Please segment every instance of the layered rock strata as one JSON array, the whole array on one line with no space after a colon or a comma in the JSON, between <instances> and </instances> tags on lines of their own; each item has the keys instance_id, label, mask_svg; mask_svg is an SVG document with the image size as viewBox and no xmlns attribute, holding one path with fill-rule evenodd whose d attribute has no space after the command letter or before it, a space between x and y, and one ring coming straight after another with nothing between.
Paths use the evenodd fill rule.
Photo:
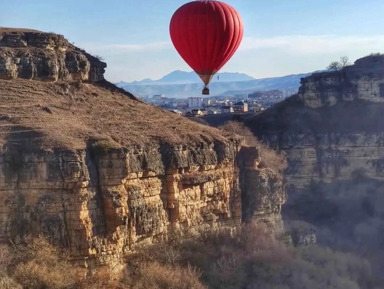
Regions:
<instances>
[{"instance_id":1,"label":"layered rock strata","mask_svg":"<svg viewBox=\"0 0 384 289\"><path fill-rule=\"evenodd\" d=\"M256 160L248 153L246 162L235 161L239 149L235 144L210 144L197 150L170 145L147 147L139 150L123 148L105 151L97 146L92 146L85 150L59 150L51 152L38 152L6 151L1 155L0 194L0 240L5 241L20 235L41 233L48 236L54 244L70 249L71 256L77 260L89 260L98 264L106 264L116 261L136 247L162 241L173 235L196 234L203 232L225 228L236 228L242 221L266 223L277 231L282 231L280 209L285 200L285 196L281 177L267 169L257 169Z\"/></svg>"},{"instance_id":2,"label":"layered rock strata","mask_svg":"<svg viewBox=\"0 0 384 289\"><path fill-rule=\"evenodd\" d=\"M175 114L145 104L103 80L104 64L70 44L60 35L22 29L0 29L0 145L0 242L27 234L44 234L55 244L68 249L74 260L90 264L109 264L120 261L123 255L141 246L180 236L226 228L232 230L242 222L264 222L279 231L282 227L280 208L285 199L282 179L278 174L258 166L260 160L256 148L242 148L238 137L223 134L219 130L195 123Z\"/></svg>"},{"instance_id":3,"label":"layered rock strata","mask_svg":"<svg viewBox=\"0 0 384 289\"><path fill-rule=\"evenodd\" d=\"M67 81L81 81L98 82L104 80L105 63L87 53L71 44L61 35L56 34L24 29L9 29L0 27L0 79L14 79L19 78L46 81L56 81L60 80Z\"/></svg>"},{"instance_id":4,"label":"layered rock strata","mask_svg":"<svg viewBox=\"0 0 384 289\"><path fill-rule=\"evenodd\" d=\"M282 176L269 168L260 168L261 157L259 151L254 147L242 147L238 154L239 177L240 183L242 210L242 222L249 222L268 224L280 233L283 231L283 223L281 217L281 206L286 202L286 195Z\"/></svg>"},{"instance_id":5,"label":"layered rock strata","mask_svg":"<svg viewBox=\"0 0 384 289\"><path fill-rule=\"evenodd\" d=\"M358 60L352 65L337 71L318 73L303 79L298 94L276 105L262 114L246 122L258 136L275 148L285 151L288 161L288 167L284 174L287 181L288 200L283 209L284 220L301 220L298 232L295 227L291 228L293 244L309 244L316 240L318 243L358 254L367 258L376 272L377 276L381 276L381 269L384 265L383 235L384 221L384 151L383 147L384 141L384 55L374 54Z\"/></svg>"},{"instance_id":6,"label":"layered rock strata","mask_svg":"<svg viewBox=\"0 0 384 289\"><path fill-rule=\"evenodd\" d=\"M339 180L347 180L361 174L374 179L384 180L384 152L383 148L384 140L384 121L382 114L384 107L383 101L384 65L384 55L372 55L356 61L354 65L346 67L340 71L317 73L301 80L302 84L298 94L277 105L269 111L247 122L257 135L272 146L286 152L289 164L288 168L285 172L288 186L300 188L309 185L311 181L333 182Z\"/></svg>"},{"instance_id":7,"label":"layered rock strata","mask_svg":"<svg viewBox=\"0 0 384 289\"><path fill-rule=\"evenodd\" d=\"M50 237L55 244L69 248L73 258L96 258L99 263L109 263L111 258L117 259L137 245L161 241L172 231L195 231L239 224L240 220L239 194L233 160L236 148L232 148L228 155L221 155L222 161L218 163L216 153L212 148L201 149L193 155L190 150L171 146L155 147L140 150L116 149L106 152L92 146L86 150L25 153L21 152L4 152L1 157L0 238L4 241L17 235L42 233Z\"/></svg>"},{"instance_id":8,"label":"layered rock strata","mask_svg":"<svg viewBox=\"0 0 384 289\"><path fill-rule=\"evenodd\" d=\"M332 106L341 102L350 102L356 100L365 100L371 102L384 102L384 56L379 54L374 54L369 56L359 59L353 65L344 67L343 69L337 71L321 73L316 73L301 80L301 85L298 94L306 107L313 108L320 108L326 106Z\"/></svg>"}]
</instances>

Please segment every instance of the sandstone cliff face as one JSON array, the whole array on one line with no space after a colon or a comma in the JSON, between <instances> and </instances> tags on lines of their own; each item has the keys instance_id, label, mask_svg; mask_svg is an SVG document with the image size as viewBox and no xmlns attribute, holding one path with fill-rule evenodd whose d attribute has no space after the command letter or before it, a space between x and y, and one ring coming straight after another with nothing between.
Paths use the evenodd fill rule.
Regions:
<instances>
[{"instance_id":1,"label":"sandstone cliff face","mask_svg":"<svg viewBox=\"0 0 384 289\"><path fill-rule=\"evenodd\" d=\"M276 231L281 232L283 231L283 225L281 217L281 206L285 203L286 199L285 189L281 175L276 173L269 168L260 168L259 164L261 160L258 149L251 147L242 147L238 155L238 162L240 177L239 176L240 183L242 210L242 218L243 222L249 222L269 224L270 226L274 227Z\"/></svg>"},{"instance_id":2,"label":"sandstone cliff face","mask_svg":"<svg viewBox=\"0 0 384 289\"><path fill-rule=\"evenodd\" d=\"M192 154L189 149L167 146L162 148L157 146L140 150L116 149L106 152L94 147L80 151L65 151L30 153L3 152L1 163L2 167L1 184L0 237L3 241L18 235L41 232L49 236L55 244L70 248L73 258L96 258L99 263L108 263L113 258L118 259L137 245L161 241L172 231L189 230L203 230L205 226L211 229L222 225L233 226L240 223L240 219L239 192L236 183L236 177L234 162L235 147L228 148L229 155L220 155L222 161L218 162L216 153L212 148L201 149Z\"/></svg>"},{"instance_id":3,"label":"sandstone cliff face","mask_svg":"<svg viewBox=\"0 0 384 289\"><path fill-rule=\"evenodd\" d=\"M272 146L287 153L288 167L284 173L287 183L288 200L283 209L284 220L301 220L315 225L319 242L338 249L357 252L375 264L378 271L384 266L383 259L384 254L383 245L384 210L382 205L384 201L384 122L383 111L384 55L372 55L356 61L354 65L335 72L318 73L303 79L298 95L293 96L253 119L246 122L253 132Z\"/></svg>"},{"instance_id":4,"label":"sandstone cliff face","mask_svg":"<svg viewBox=\"0 0 384 289\"><path fill-rule=\"evenodd\" d=\"M124 254L129 252L137 246L159 242L174 234L194 234L222 228L236 228L242 221L267 223L277 231L282 231L280 209L285 199L282 181L280 177L271 171L258 169L252 164L252 156L248 155L246 164L234 161L239 149L236 143L228 144L216 143L197 149L169 145L148 147L139 150L126 148L104 151L93 145L85 150L24 153L20 151L5 151L0 158L1 171L0 178L1 189L0 200L0 240L5 241L18 235L42 233L48 236L53 243L69 249L73 258L80 261L88 260L88 264L107 264L119 261Z\"/></svg>"},{"instance_id":5,"label":"sandstone cliff face","mask_svg":"<svg viewBox=\"0 0 384 289\"><path fill-rule=\"evenodd\" d=\"M285 173L287 177L288 186L302 188L313 181L331 182L337 180L346 180L354 178L358 173L374 179L384 180L384 152L382 148L384 143L384 121L382 116L384 96L384 56L374 55L357 60L355 64L336 72L318 73L303 79L298 95L278 105L270 111L256 120L249 121L255 132L266 142L277 148L284 150L287 154L289 166Z\"/></svg>"},{"instance_id":6,"label":"sandstone cliff face","mask_svg":"<svg viewBox=\"0 0 384 289\"><path fill-rule=\"evenodd\" d=\"M69 81L83 81L96 82L104 80L103 74L106 64L69 43L63 36L51 33L45 33L37 31L21 29L6 29L0 27L0 79L13 79L17 78L30 79L45 81L56 81L60 80Z\"/></svg>"},{"instance_id":7,"label":"sandstone cliff face","mask_svg":"<svg viewBox=\"0 0 384 289\"><path fill-rule=\"evenodd\" d=\"M384 139L384 134L380 132L374 133L347 133L333 132L327 133L291 132L283 135L271 134L265 136L264 140L286 152L289 165L284 174L287 178L287 187L303 188L309 185L311 181L333 182L339 180L348 180L362 174L373 179L384 180L384 149L382 146Z\"/></svg>"},{"instance_id":8,"label":"sandstone cliff face","mask_svg":"<svg viewBox=\"0 0 384 289\"><path fill-rule=\"evenodd\" d=\"M325 106L331 106L343 101L364 100L372 102L384 102L384 57L381 55L371 55L357 60L353 66L348 66L339 71L323 73L316 73L306 78L302 79L298 95L306 107L313 108L319 108Z\"/></svg>"},{"instance_id":9,"label":"sandstone cliff face","mask_svg":"<svg viewBox=\"0 0 384 289\"><path fill-rule=\"evenodd\" d=\"M258 168L260 160L256 148L241 148L240 140L233 136L224 136L221 131L189 121L181 116L144 104L102 80L105 65L67 42L62 36L34 31L1 28L0 36L0 134L0 241L6 241L20 235L44 233L55 244L69 249L73 259L88 264L111 264L136 247L158 242L177 235L186 235L224 228L233 229L242 222L265 222L277 231L283 230L280 209L286 198L281 176L266 168Z\"/></svg>"}]
</instances>

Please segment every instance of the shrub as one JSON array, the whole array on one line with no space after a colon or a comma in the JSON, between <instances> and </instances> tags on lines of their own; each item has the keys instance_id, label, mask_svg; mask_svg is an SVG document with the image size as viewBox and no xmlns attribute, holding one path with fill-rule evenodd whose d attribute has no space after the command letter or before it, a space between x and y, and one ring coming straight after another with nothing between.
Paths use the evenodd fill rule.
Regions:
<instances>
[{"instance_id":1,"label":"shrub","mask_svg":"<svg viewBox=\"0 0 384 289\"><path fill-rule=\"evenodd\" d=\"M111 142L113 141L108 140L99 140L92 144L92 148L96 156L102 156L106 154L110 151L117 147Z\"/></svg>"},{"instance_id":2,"label":"shrub","mask_svg":"<svg viewBox=\"0 0 384 289\"><path fill-rule=\"evenodd\" d=\"M118 279L114 275L109 267L99 267L91 276L82 280L77 284L77 288L82 289L102 289L106 288L111 289L121 289L125 288Z\"/></svg>"},{"instance_id":3,"label":"shrub","mask_svg":"<svg viewBox=\"0 0 384 289\"><path fill-rule=\"evenodd\" d=\"M291 248L280 244L266 226L248 224L243 226L236 231L218 232L208 232L198 237L166 243L141 250L129 257L123 279L114 279L110 269L100 268L91 276L80 281L76 276L77 268L66 262L66 258L43 238L20 238L14 242L12 248L1 246L4 261L12 275L8 277L5 272L0 272L0 289L19 289L23 288L34 289L62 289L66 288L97 289L105 288L114 289L162 289L197 289L212 288L229 289L242 288L265 289L363 289L384 288L383 284L373 279L370 266L368 262L356 256L317 246L301 248ZM14 253L9 260L9 254L4 252Z\"/></svg>"},{"instance_id":4,"label":"shrub","mask_svg":"<svg viewBox=\"0 0 384 289\"><path fill-rule=\"evenodd\" d=\"M19 283L25 288L32 289L41 289L45 288L56 289L72 288L77 282L76 268L68 262L66 256L61 253L53 246L49 243L47 239L41 236L34 238L30 236L27 236L22 238L17 238L12 244L12 261L10 265L13 273L11 277Z\"/></svg>"},{"instance_id":5,"label":"shrub","mask_svg":"<svg viewBox=\"0 0 384 289\"><path fill-rule=\"evenodd\" d=\"M3 244L0 244L0 274L6 272L8 267L11 262L12 258L10 250L8 246Z\"/></svg>"},{"instance_id":6,"label":"shrub","mask_svg":"<svg viewBox=\"0 0 384 289\"><path fill-rule=\"evenodd\" d=\"M127 273L127 284L136 289L143 288L187 288L178 280L182 271L185 278L184 282L192 288L200 288L201 283L194 283L200 275L201 282L209 288L232 289L238 288L281 289L294 289L298 288L307 289L361 289L384 288L373 279L370 266L366 261L354 255L338 252L318 246L299 248L286 247L275 240L271 232L264 225L243 225L236 233L226 232L207 233L195 239L190 239L179 244L169 244L168 252L178 251L181 258L172 261L173 265L166 264L165 254L160 253L153 255L146 253L136 260L136 267L131 264L127 267L132 271ZM158 257L162 263L155 261Z\"/></svg>"},{"instance_id":7,"label":"shrub","mask_svg":"<svg viewBox=\"0 0 384 289\"><path fill-rule=\"evenodd\" d=\"M0 273L0 289L22 289L22 286L15 281L9 277L4 275L2 277Z\"/></svg>"},{"instance_id":8,"label":"shrub","mask_svg":"<svg viewBox=\"0 0 384 289\"><path fill-rule=\"evenodd\" d=\"M17 266L13 275L13 278L18 282L25 288L34 289L45 289L43 288L57 289L72 288L76 283L76 276L74 268L65 263L61 262L54 264L41 263L36 260L32 260L25 263L21 263Z\"/></svg>"},{"instance_id":9,"label":"shrub","mask_svg":"<svg viewBox=\"0 0 384 289\"><path fill-rule=\"evenodd\" d=\"M190 266L183 268L179 266L178 267L161 264L157 262L148 262L150 263L145 263L140 266L137 274L133 276L132 272L124 277L126 278L125 283L128 283L132 289L157 289L161 288L168 289L202 289L206 288L200 281L201 272Z\"/></svg>"}]
</instances>

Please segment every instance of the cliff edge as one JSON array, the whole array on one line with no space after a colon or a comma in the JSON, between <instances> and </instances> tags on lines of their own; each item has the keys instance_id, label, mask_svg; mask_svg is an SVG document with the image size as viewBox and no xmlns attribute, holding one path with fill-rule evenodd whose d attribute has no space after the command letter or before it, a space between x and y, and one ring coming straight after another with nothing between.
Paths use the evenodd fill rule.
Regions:
<instances>
[{"instance_id":1,"label":"cliff edge","mask_svg":"<svg viewBox=\"0 0 384 289\"><path fill-rule=\"evenodd\" d=\"M317 226L319 242L340 249L359 253L377 265L376 268L383 268L384 252L382 248L384 217L383 201L384 173L384 100L384 54L374 54L357 60L354 65L348 66L338 71L316 73L301 80L301 86L298 93L259 115L244 122L260 139L277 149L285 151L289 165L284 173L287 183L288 203L282 208L285 220L303 220Z\"/></svg>"},{"instance_id":2,"label":"cliff edge","mask_svg":"<svg viewBox=\"0 0 384 289\"><path fill-rule=\"evenodd\" d=\"M92 83L98 82L104 80L104 72L107 64L103 62L71 44L61 35L50 33L46 33L34 30L26 29L17 29L0 27L0 79L14 79L19 78L46 81L88 81Z\"/></svg>"},{"instance_id":3,"label":"cliff edge","mask_svg":"<svg viewBox=\"0 0 384 289\"><path fill-rule=\"evenodd\" d=\"M282 176L257 166L257 161L250 165L259 155L254 147L246 165L237 157L242 150L241 139L233 135L225 135L222 131L190 121L182 117L136 100L134 96L115 87L103 78L105 63L69 43L60 35L25 29L0 28L0 240L5 241L24 234L46 234L54 244L68 249L73 259L90 264L110 264L138 246L162 241L176 232L189 234L224 228L233 229L244 221L258 221L266 223L278 230L282 228L280 209L285 200ZM247 208L247 220L241 219L247 204L242 203L241 187L248 181L249 174L255 176L244 194L253 200L252 208Z\"/></svg>"}]
</instances>

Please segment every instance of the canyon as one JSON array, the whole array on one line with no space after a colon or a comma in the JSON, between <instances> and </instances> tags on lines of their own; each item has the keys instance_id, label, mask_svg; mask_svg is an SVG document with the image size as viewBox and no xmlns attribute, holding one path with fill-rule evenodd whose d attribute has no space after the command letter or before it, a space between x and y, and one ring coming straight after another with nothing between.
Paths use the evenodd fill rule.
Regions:
<instances>
[{"instance_id":1,"label":"canyon","mask_svg":"<svg viewBox=\"0 0 384 289\"><path fill-rule=\"evenodd\" d=\"M26 29L0 28L0 166L0 241L4 242L25 235L45 235L51 243L67 250L74 262L88 266L119 263L123 256L139 247L173 238L193 235L216 230L234 230L243 222L264 223L280 234L283 229L280 209L286 198L282 176L268 167L260 166L260 153L258 148L245 146L241 137L190 121L180 116L146 104L136 99L133 95L118 88L104 79L105 63L71 44L61 35Z\"/></svg>"},{"instance_id":2,"label":"canyon","mask_svg":"<svg viewBox=\"0 0 384 289\"><path fill-rule=\"evenodd\" d=\"M298 94L294 95L261 114L243 121L260 139L275 149L284 151L287 157L288 167L284 173L287 184L288 201L283 208L284 221L287 225L298 220L306 222L311 232L316 232L318 242L335 248L357 253L373 262L377 268L382 268L383 261L384 196L383 192L384 178L384 152L383 148L384 134L383 102L384 88L384 56L380 54L373 54L357 60L353 65L339 70L317 73L302 79Z\"/></svg>"}]
</instances>

